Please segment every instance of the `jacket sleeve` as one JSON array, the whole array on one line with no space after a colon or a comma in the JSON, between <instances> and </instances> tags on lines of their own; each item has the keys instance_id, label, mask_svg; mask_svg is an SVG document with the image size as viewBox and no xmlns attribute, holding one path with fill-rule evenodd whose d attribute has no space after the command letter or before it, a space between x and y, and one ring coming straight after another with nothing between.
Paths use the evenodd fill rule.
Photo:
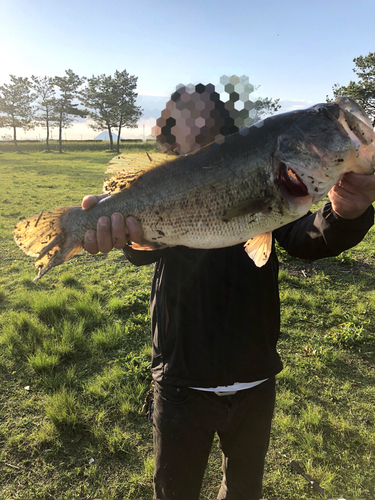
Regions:
<instances>
[{"instance_id":1,"label":"jacket sleeve","mask_svg":"<svg viewBox=\"0 0 375 500\"><path fill-rule=\"evenodd\" d=\"M292 256L308 260L313 260L327 257L336 256L344 251L357 245L364 237L374 223L374 209L371 205L366 212L358 218L351 220L343 219L336 214L333 210L330 202L326 202L317 212L313 213L310 212L303 217L275 231L274 234L280 245Z\"/></svg>"},{"instance_id":2,"label":"jacket sleeve","mask_svg":"<svg viewBox=\"0 0 375 500\"><path fill-rule=\"evenodd\" d=\"M135 250L129 246L125 246L123 249L126 258L133 264L137 266L147 265L155 262L159 260L162 256L164 250L143 251L145 250Z\"/></svg>"}]
</instances>

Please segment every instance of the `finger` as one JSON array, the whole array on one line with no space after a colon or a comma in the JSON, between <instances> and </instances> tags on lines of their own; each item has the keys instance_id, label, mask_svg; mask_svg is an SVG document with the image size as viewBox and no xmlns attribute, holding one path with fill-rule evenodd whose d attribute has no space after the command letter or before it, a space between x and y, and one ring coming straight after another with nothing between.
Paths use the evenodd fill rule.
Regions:
<instances>
[{"instance_id":1,"label":"finger","mask_svg":"<svg viewBox=\"0 0 375 500\"><path fill-rule=\"evenodd\" d=\"M332 190L341 196L349 196L354 195L358 192L358 188L354 185L344 178L341 181L333 187Z\"/></svg>"},{"instance_id":2,"label":"finger","mask_svg":"<svg viewBox=\"0 0 375 500\"><path fill-rule=\"evenodd\" d=\"M358 174L353 172L349 172L344 176L342 180L358 189L367 191L368 190L375 190L375 175L371 174Z\"/></svg>"},{"instance_id":3,"label":"finger","mask_svg":"<svg viewBox=\"0 0 375 500\"><path fill-rule=\"evenodd\" d=\"M88 195L84 197L81 203L82 208L85 210L87 210L98 203L100 200L105 198L109 195L105 194L101 194L103 195Z\"/></svg>"},{"instance_id":4,"label":"finger","mask_svg":"<svg viewBox=\"0 0 375 500\"><path fill-rule=\"evenodd\" d=\"M99 251L103 253L108 253L113 247L112 239L111 234L111 228L110 219L107 217L102 217L98 219L96 235L98 247Z\"/></svg>"},{"instance_id":5,"label":"finger","mask_svg":"<svg viewBox=\"0 0 375 500\"><path fill-rule=\"evenodd\" d=\"M125 226L125 221L123 215L120 213L114 213L111 217L111 229L112 241L114 248L121 249L125 247L128 240L126 231Z\"/></svg>"},{"instance_id":6,"label":"finger","mask_svg":"<svg viewBox=\"0 0 375 500\"><path fill-rule=\"evenodd\" d=\"M334 212L344 219L354 219L362 215L367 209L370 203L366 196L363 195L360 190L356 190L351 187L349 191L343 182L344 186L338 184L332 188L329 193L329 198L331 202Z\"/></svg>"},{"instance_id":7,"label":"finger","mask_svg":"<svg viewBox=\"0 0 375 500\"><path fill-rule=\"evenodd\" d=\"M97 254L99 250L98 249L97 241L96 237L96 233L94 230L90 230L85 233L84 242L84 246L85 250L91 254Z\"/></svg>"},{"instance_id":8,"label":"finger","mask_svg":"<svg viewBox=\"0 0 375 500\"><path fill-rule=\"evenodd\" d=\"M92 195L87 195L82 199L81 206L84 210L86 210L90 208L96 204L97 202L96 196Z\"/></svg>"},{"instance_id":9,"label":"finger","mask_svg":"<svg viewBox=\"0 0 375 500\"><path fill-rule=\"evenodd\" d=\"M359 202L363 201L365 203L370 204L374 201L375 191L375 184L374 182L375 176L354 174L357 177L349 176L345 176L337 185L332 188L336 193L338 195L348 200L355 200Z\"/></svg>"},{"instance_id":10,"label":"finger","mask_svg":"<svg viewBox=\"0 0 375 500\"><path fill-rule=\"evenodd\" d=\"M356 198L356 193L348 188L344 182L344 185L340 184L335 185L329 192L328 196L332 204L333 208L338 214L337 209L343 205L351 204Z\"/></svg>"},{"instance_id":11,"label":"finger","mask_svg":"<svg viewBox=\"0 0 375 500\"><path fill-rule=\"evenodd\" d=\"M128 240L129 240L136 243L140 245L144 242L144 237L142 227L138 220L133 217L127 217L126 221L126 225L128 232Z\"/></svg>"}]
</instances>

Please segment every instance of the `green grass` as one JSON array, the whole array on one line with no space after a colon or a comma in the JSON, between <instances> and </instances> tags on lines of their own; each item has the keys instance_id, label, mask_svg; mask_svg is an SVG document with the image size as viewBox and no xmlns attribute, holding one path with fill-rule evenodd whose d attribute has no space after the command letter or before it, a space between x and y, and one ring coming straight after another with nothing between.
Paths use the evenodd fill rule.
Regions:
<instances>
[{"instance_id":1,"label":"green grass","mask_svg":"<svg viewBox=\"0 0 375 500\"><path fill-rule=\"evenodd\" d=\"M100 192L106 164L113 154L103 151L66 151L64 155L30 152L22 155L6 152L0 155L1 198L0 209L0 499L78 499L149 500L152 496L152 428L143 414L143 403L150 386L150 359L151 349L148 304L152 267L136 268L127 263L119 251L93 257L83 252L66 264L54 269L35 284L33 259L26 257L12 241L12 228L21 219L47 209L69 204L78 205L85 194ZM291 470L289 460L294 459L334 497L342 496L349 500L374 499L375 455L375 295L374 250L375 235L372 230L360 245L336 258L310 263L291 258L280 249L280 290L282 306L282 331L279 347L285 367L277 379L277 405L264 478L264 497L270 500L319 499L306 481ZM216 499L221 477L220 470L221 458L215 441L204 479L201 500Z\"/></svg>"},{"instance_id":2,"label":"green grass","mask_svg":"<svg viewBox=\"0 0 375 500\"><path fill-rule=\"evenodd\" d=\"M109 141L80 141L62 141L63 148L63 153L79 151L77 152L89 151L104 152L109 150L110 145ZM47 153L45 141L26 141L18 141L19 151L23 153ZM146 151L153 151L155 148L155 143L153 142L144 143L140 142L120 142L120 149L122 152L127 151L141 150ZM0 153L3 152L10 153L16 151L13 141L0 141ZM50 153L57 153L59 150L59 144L57 140L49 142ZM116 150L118 144L114 140L113 146Z\"/></svg>"}]
</instances>

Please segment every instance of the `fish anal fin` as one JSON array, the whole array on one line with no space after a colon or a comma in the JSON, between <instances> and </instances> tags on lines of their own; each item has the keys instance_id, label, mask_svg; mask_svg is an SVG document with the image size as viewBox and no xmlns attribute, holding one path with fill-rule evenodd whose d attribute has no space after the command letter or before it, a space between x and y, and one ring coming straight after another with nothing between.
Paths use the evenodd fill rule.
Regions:
<instances>
[{"instance_id":1,"label":"fish anal fin","mask_svg":"<svg viewBox=\"0 0 375 500\"><path fill-rule=\"evenodd\" d=\"M248 240L244 246L246 252L249 256L254 262L257 267L261 267L266 264L268 260L272 250L272 232L266 232Z\"/></svg>"},{"instance_id":2,"label":"fish anal fin","mask_svg":"<svg viewBox=\"0 0 375 500\"><path fill-rule=\"evenodd\" d=\"M258 213L264 213L269 211L269 203L271 199L270 197L264 197L260 198L250 198L243 201L227 209L222 216L222 220L225 222L229 222L231 219L242 216L249 215L254 215Z\"/></svg>"}]
</instances>

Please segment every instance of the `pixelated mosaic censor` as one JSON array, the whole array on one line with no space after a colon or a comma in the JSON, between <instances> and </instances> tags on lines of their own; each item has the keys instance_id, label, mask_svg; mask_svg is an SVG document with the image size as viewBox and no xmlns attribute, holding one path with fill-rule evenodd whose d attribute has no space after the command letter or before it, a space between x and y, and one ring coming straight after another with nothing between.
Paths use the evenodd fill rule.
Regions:
<instances>
[{"instance_id":1,"label":"pixelated mosaic censor","mask_svg":"<svg viewBox=\"0 0 375 500\"><path fill-rule=\"evenodd\" d=\"M250 127L256 118L256 98L249 97L255 89L246 75L239 77L235 75L230 77L225 75L220 78L220 83L216 87L212 84L178 85L171 97L152 131L165 152L172 151L182 154L186 154L197 150L213 141L220 142L226 135L238 132L242 126Z\"/></svg>"}]
</instances>

